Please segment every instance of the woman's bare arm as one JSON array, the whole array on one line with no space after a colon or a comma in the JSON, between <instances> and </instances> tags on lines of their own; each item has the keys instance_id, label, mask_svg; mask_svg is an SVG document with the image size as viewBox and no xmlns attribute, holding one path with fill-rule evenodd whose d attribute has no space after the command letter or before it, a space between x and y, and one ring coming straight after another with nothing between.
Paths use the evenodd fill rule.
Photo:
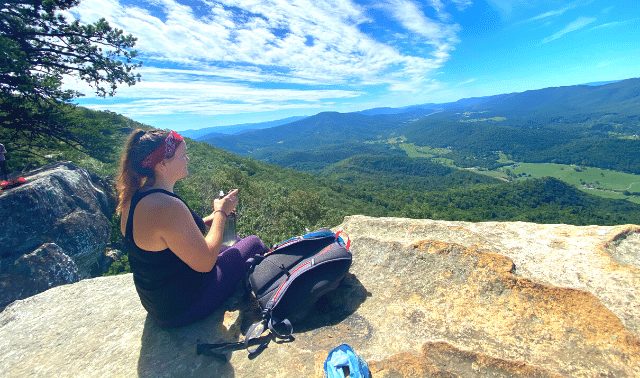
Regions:
<instances>
[{"instance_id":1,"label":"woman's bare arm","mask_svg":"<svg viewBox=\"0 0 640 378\"><path fill-rule=\"evenodd\" d=\"M222 242L225 220L225 215L220 212L214 212L211 226L206 236L202 235L186 205L177 198L163 199L162 204L155 209L156 228L158 237L163 239L166 244L179 258L193 269L199 272L209 272L215 265Z\"/></svg>"}]
</instances>

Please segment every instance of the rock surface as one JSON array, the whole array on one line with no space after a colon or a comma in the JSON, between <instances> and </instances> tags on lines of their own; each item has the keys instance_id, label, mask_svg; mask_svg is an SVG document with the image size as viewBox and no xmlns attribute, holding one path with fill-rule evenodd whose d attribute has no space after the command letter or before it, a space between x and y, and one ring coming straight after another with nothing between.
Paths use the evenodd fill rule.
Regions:
<instances>
[{"instance_id":1,"label":"rock surface","mask_svg":"<svg viewBox=\"0 0 640 378\"><path fill-rule=\"evenodd\" d=\"M195 354L197 340L209 342L237 341L258 316L255 306L239 291L206 320L174 330L160 330L140 306L130 275L93 279L57 287L8 306L0 315L0 369L4 376L231 376L254 377L322 376L322 365L330 349L346 341L368 362L374 377L419 376L640 376L640 276L638 240L640 226L629 225L617 227L552 225L525 223L476 223L351 216L341 225L351 237L354 262L350 273L340 287L319 302L310 318L297 326L297 338L293 343L272 344L252 361L243 351L235 352L229 362Z\"/></svg>"},{"instance_id":2,"label":"rock surface","mask_svg":"<svg viewBox=\"0 0 640 378\"><path fill-rule=\"evenodd\" d=\"M48 282L54 285L68 283L67 279L73 276L70 272L75 269L75 280L98 274L99 264L111 232L110 220L114 207L109 185L97 177L70 163L55 163L30 172L26 175L27 183L9 190L3 191L0 195L0 213L3 217L0 238L0 309L14 300L34 294L50 287L37 282ZM48 253L49 258L56 256L55 269L48 269L41 265L42 259L29 258L35 251L49 248L48 243L55 243L55 252ZM61 281L60 270L69 272ZM30 271L37 272L37 276L25 276ZM39 266L28 267L32 262Z\"/></svg>"}]
</instances>

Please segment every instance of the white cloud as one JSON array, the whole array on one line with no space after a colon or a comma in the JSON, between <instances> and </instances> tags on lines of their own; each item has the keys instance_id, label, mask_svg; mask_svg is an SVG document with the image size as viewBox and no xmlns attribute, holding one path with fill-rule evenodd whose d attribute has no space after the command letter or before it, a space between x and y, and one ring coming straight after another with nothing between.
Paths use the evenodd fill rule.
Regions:
<instances>
[{"instance_id":1,"label":"white cloud","mask_svg":"<svg viewBox=\"0 0 640 378\"><path fill-rule=\"evenodd\" d=\"M606 61L601 61L596 64L595 67L600 69L605 68L611 65L614 62L611 60L604 60Z\"/></svg>"},{"instance_id":2,"label":"white cloud","mask_svg":"<svg viewBox=\"0 0 640 378\"><path fill-rule=\"evenodd\" d=\"M473 1L471 0L451 0L455 5L457 9L461 11L465 9L473 4Z\"/></svg>"},{"instance_id":3,"label":"white cloud","mask_svg":"<svg viewBox=\"0 0 640 378\"><path fill-rule=\"evenodd\" d=\"M613 6L609 6L603 9L602 9L601 13L606 14L608 14L611 10L615 8L615 6L611 5Z\"/></svg>"},{"instance_id":4,"label":"white cloud","mask_svg":"<svg viewBox=\"0 0 640 378\"><path fill-rule=\"evenodd\" d=\"M542 13L530 18L523 21L521 22L529 22L538 21L553 17L562 15L563 14L568 10L572 8L573 7L565 7L558 9L549 11Z\"/></svg>"},{"instance_id":5,"label":"white cloud","mask_svg":"<svg viewBox=\"0 0 640 378\"><path fill-rule=\"evenodd\" d=\"M434 43L439 39L439 35L442 29L442 25L432 20L424 15L423 11L419 8L417 4L410 0L389 0L389 9L392 13L394 18L396 19L408 30L418 34L426 38L429 42ZM436 11L441 11L437 5L435 7Z\"/></svg>"},{"instance_id":6,"label":"white cloud","mask_svg":"<svg viewBox=\"0 0 640 378\"><path fill-rule=\"evenodd\" d=\"M200 72L190 71L186 72L172 69L146 68L145 75L148 79L132 87L125 87L120 89L117 102L105 104L89 104L84 106L95 109L108 109L132 117L152 115L167 115L181 113L190 113L204 115L215 115L248 112L270 111L280 109L288 109L318 106L326 100L355 98L361 95L359 91L335 89L309 89L257 88L237 83L194 80L192 75ZM77 81L78 88L86 84ZM66 81L77 80L72 78L66 78Z\"/></svg>"},{"instance_id":7,"label":"white cloud","mask_svg":"<svg viewBox=\"0 0 640 378\"><path fill-rule=\"evenodd\" d=\"M277 0L252 2L228 0L223 3L227 8L215 3L208 3L209 12L205 18L196 16L191 8L171 0L159 0L154 3L163 8L164 21L142 8L122 6L115 0L84 0L73 12L76 17L89 22L104 16L112 24L139 38L136 47L145 61L176 62L191 69L211 71L222 77L237 80L246 80L251 75L256 82L262 74L266 81L276 76L280 82L328 84L356 83L362 85L384 83L389 71L404 74L408 80L414 80L416 71L442 65L448 56L441 53L451 51L457 42L457 26L437 23L419 14L406 14L414 9L409 2L398 2L404 7L397 14L411 30L420 33L434 49L434 55L430 57L405 55L393 47L375 40L360 31L357 26L371 21L360 7L345 0L335 0L322 2ZM230 6L241 8L250 15L241 18L231 10ZM278 35L277 30L285 30L284 35ZM310 39L314 45L307 44ZM242 72L249 70L249 75Z\"/></svg>"},{"instance_id":8,"label":"white cloud","mask_svg":"<svg viewBox=\"0 0 640 378\"><path fill-rule=\"evenodd\" d=\"M138 37L137 48L144 58L180 62L197 67L207 67L252 66L287 71L287 77L308 79L322 74L321 80L340 83L352 78L361 79L371 73L362 67L377 58L389 61L401 61L405 58L387 46L378 44L358 31L355 25L366 20L361 11L343 2L317 5L311 2L266 1L253 3L228 1L226 5L238 6L256 15L240 20L231 11L212 3L206 18L198 18L190 8L170 0L160 1L167 18L163 21L141 9L121 6L114 0L88 0L82 2L76 12L83 20L92 21L103 16L116 26ZM276 36L276 29L286 29L289 33L285 36ZM377 75L385 67L369 65ZM313 37L314 46L306 46L307 35ZM354 61L353 56L360 56L362 61Z\"/></svg>"},{"instance_id":9,"label":"white cloud","mask_svg":"<svg viewBox=\"0 0 640 378\"><path fill-rule=\"evenodd\" d=\"M472 78L465 80L456 84L458 87L463 86L476 82L478 80L475 78Z\"/></svg>"},{"instance_id":10,"label":"white cloud","mask_svg":"<svg viewBox=\"0 0 640 378\"><path fill-rule=\"evenodd\" d=\"M596 30L600 29L607 28L617 27L629 24L640 20L640 18L633 18L635 19L631 19L620 21L616 21L600 24L595 26L590 29L592 30Z\"/></svg>"},{"instance_id":11,"label":"white cloud","mask_svg":"<svg viewBox=\"0 0 640 378\"><path fill-rule=\"evenodd\" d=\"M143 81L132 87L119 88L116 100L96 106L93 90L85 83L73 78L65 78L66 87L83 91L91 101L86 106L120 112L131 117L151 115L186 113L213 115L317 107L363 96L368 86L385 86L388 90L410 93L422 93L437 87L432 77L447 61L458 42L459 26L452 21L445 8L453 4L461 10L471 5L471 0L429 0L423 10L434 9L437 19L429 18L418 4L410 0L391 0L386 3L394 18L408 33L402 33L405 43L421 46L420 50L403 49L387 41L379 41L362 29L381 20L374 20L368 10L348 0L254 0L203 0L198 11L175 0L149 0L137 2L137 6L120 4L118 0L84 0L66 15L84 22L94 22L103 16L113 26L137 37L136 48L145 64L139 71Z\"/></svg>"},{"instance_id":12,"label":"white cloud","mask_svg":"<svg viewBox=\"0 0 640 378\"><path fill-rule=\"evenodd\" d=\"M189 101L183 100L171 102L154 100L139 100L129 103L110 104L107 109L131 117L139 117L165 115L188 114L195 114L203 116L216 116L232 114L265 112L290 109L304 109L309 108L309 104L281 103L269 102L271 103L241 104L237 104L226 102L213 103L209 101ZM96 110L102 110L106 107L99 105L92 104L83 106Z\"/></svg>"},{"instance_id":13,"label":"white cloud","mask_svg":"<svg viewBox=\"0 0 640 378\"><path fill-rule=\"evenodd\" d=\"M513 10L517 5L517 3L522 1L506 0L487 0L487 2L497 10L504 17L510 16Z\"/></svg>"},{"instance_id":14,"label":"white cloud","mask_svg":"<svg viewBox=\"0 0 640 378\"><path fill-rule=\"evenodd\" d=\"M430 61L414 61L414 65L408 68L407 72L417 68L425 74L430 71L440 67L449 59L451 52L459 41L457 34L461 28L455 23L440 22L433 20L426 16L420 7L411 0L389 0L387 8L395 19L407 30L418 35L428 44L433 46L434 50L431 54L432 58ZM431 4L439 16L443 20L447 20L451 17L444 11L444 7L441 2L432 0ZM413 74L418 74L415 70Z\"/></svg>"},{"instance_id":15,"label":"white cloud","mask_svg":"<svg viewBox=\"0 0 640 378\"><path fill-rule=\"evenodd\" d=\"M579 30L583 28L596 21L596 18L588 17L581 17L570 23L561 30L543 39L542 42L544 44L558 39L569 33Z\"/></svg>"},{"instance_id":16,"label":"white cloud","mask_svg":"<svg viewBox=\"0 0 640 378\"><path fill-rule=\"evenodd\" d=\"M571 10L588 4L594 0L589 0L583 1L577 0L572 2L564 4L560 3L564 6L541 13L517 23L525 23L539 21L546 21L555 17L560 16ZM557 2L549 3L557 6Z\"/></svg>"}]
</instances>

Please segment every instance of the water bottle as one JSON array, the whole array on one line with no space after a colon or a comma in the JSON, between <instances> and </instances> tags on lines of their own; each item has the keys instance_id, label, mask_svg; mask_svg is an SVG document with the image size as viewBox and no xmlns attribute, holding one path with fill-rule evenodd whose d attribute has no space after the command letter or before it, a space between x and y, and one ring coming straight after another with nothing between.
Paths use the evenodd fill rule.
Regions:
<instances>
[{"instance_id":1,"label":"water bottle","mask_svg":"<svg viewBox=\"0 0 640 378\"><path fill-rule=\"evenodd\" d=\"M236 228L236 212L234 211L227 215L224 228L222 245L229 246L233 245L236 241L237 237ZM219 198L224 198L224 193L221 189L219 193Z\"/></svg>"}]
</instances>

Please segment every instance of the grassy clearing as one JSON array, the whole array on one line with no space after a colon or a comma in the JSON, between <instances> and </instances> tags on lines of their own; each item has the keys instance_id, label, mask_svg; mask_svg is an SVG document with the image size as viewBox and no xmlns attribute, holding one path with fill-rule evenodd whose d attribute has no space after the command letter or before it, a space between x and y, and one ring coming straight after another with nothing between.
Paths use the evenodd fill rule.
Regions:
<instances>
[{"instance_id":1,"label":"grassy clearing","mask_svg":"<svg viewBox=\"0 0 640 378\"><path fill-rule=\"evenodd\" d=\"M508 118L500 116L495 116L497 117L484 118L480 118L464 119L459 121L463 123L483 122L487 121L498 122L502 122L506 120Z\"/></svg>"},{"instance_id":2,"label":"grassy clearing","mask_svg":"<svg viewBox=\"0 0 640 378\"><path fill-rule=\"evenodd\" d=\"M425 158L440 158L452 152L448 149L444 148L434 148L426 146L417 146L413 144L409 143L401 143L399 146L407 153L408 157L412 158L416 158L420 157ZM450 161L452 159L445 159Z\"/></svg>"},{"instance_id":3,"label":"grassy clearing","mask_svg":"<svg viewBox=\"0 0 640 378\"><path fill-rule=\"evenodd\" d=\"M477 169L468 169L477 173L504 180L522 180L530 178L553 177L563 181L583 191L599 197L615 199L622 199L640 204L640 196L632 193L640 193L640 175L626 173L598 168L548 163L529 163L513 162L505 153L499 152L498 163L506 163L511 165L502 167L495 170ZM400 143L399 145L411 158L429 158L433 161L454 168L465 169L456 166L453 160L445 156L453 151L447 149L416 146L409 143Z\"/></svg>"},{"instance_id":4,"label":"grassy clearing","mask_svg":"<svg viewBox=\"0 0 640 378\"><path fill-rule=\"evenodd\" d=\"M639 182L635 182L631 184L627 190L631 192L640 192L640 184Z\"/></svg>"},{"instance_id":5,"label":"grassy clearing","mask_svg":"<svg viewBox=\"0 0 640 378\"><path fill-rule=\"evenodd\" d=\"M511 160L508 156L501 151L498 152L499 157L497 161L498 163L511 164L515 163L515 161Z\"/></svg>"},{"instance_id":6,"label":"grassy clearing","mask_svg":"<svg viewBox=\"0 0 640 378\"><path fill-rule=\"evenodd\" d=\"M499 170L516 179L547 177L546 176L554 177L574 186L579 189L594 195L606 198L623 199L629 200L636 203L640 203L640 196L634 195L628 195L624 192L640 192L640 175L638 175L603 169L590 167L581 167L569 165L546 163L517 163L507 167L501 167Z\"/></svg>"},{"instance_id":7,"label":"grassy clearing","mask_svg":"<svg viewBox=\"0 0 640 378\"><path fill-rule=\"evenodd\" d=\"M632 187L640 185L640 175L636 175L632 174L597 168L547 163L517 163L509 167L504 167L501 169L511 169L515 175L524 173L536 177L541 177L548 176L555 177L576 186L585 186L597 189L617 191L621 192L627 190L631 191Z\"/></svg>"},{"instance_id":8,"label":"grassy clearing","mask_svg":"<svg viewBox=\"0 0 640 378\"><path fill-rule=\"evenodd\" d=\"M431 158L432 161L446 166L454 168L458 168L455 164L453 160L451 159L440 157L438 158Z\"/></svg>"},{"instance_id":9,"label":"grassy clearing","mask_svg":"<svg viewBox=\"0 0 640 378\"><path fill-rule=\"evenodd\" d=\"M631 197L626 197L625 199L631 202L638 204L640 204L640 196L629 196Z\"/></svg>"},{"instance_id":10,"label":"grassy clearing","mask_svg":"<svg viewBox=\"0 0 640 378\"><path fill-rule=\"evenodd\" d=\"M476 173L496 178L506 181L510 180L509 179L509 177L504 171L496 170L488 170L484 169L468 168L470 170Z\"/></svg>"},{"instance_id":11,"label":"grassy clearing","mask_svg":"<svg viewBox=\"0 0 640 378\"><path fill-rule=\"evenodd\" d=\"M619 139L628 140L640 140L640 135L636 134L627 134L612 132L608 132L609 136L614 137Z\"/></svg>"},{"instance_id":12,"label":"grassy clearing","mask_svg":"<svg viewBox=\"0 0 640 378\"><path fill-rule=\"evenodd\" d=\"M617 199L626 200L640 205L640 196L631 195L633 196L627 196L622 193L608 190L590 189L582 189L586 192L599 197L613 199Z\"/></svg>"},{"instance_id":13,"label":"grassy clearing","mask_svg":"<svg viewBox=\"0 0 640 378\"><path fill-rule=\"evenodd\" d=\"M397 144L406 142L406 137L402 136L398 136L400 137L392 137L387 139L387 143L390 144Z\"/></svg>"}]
</instances>

